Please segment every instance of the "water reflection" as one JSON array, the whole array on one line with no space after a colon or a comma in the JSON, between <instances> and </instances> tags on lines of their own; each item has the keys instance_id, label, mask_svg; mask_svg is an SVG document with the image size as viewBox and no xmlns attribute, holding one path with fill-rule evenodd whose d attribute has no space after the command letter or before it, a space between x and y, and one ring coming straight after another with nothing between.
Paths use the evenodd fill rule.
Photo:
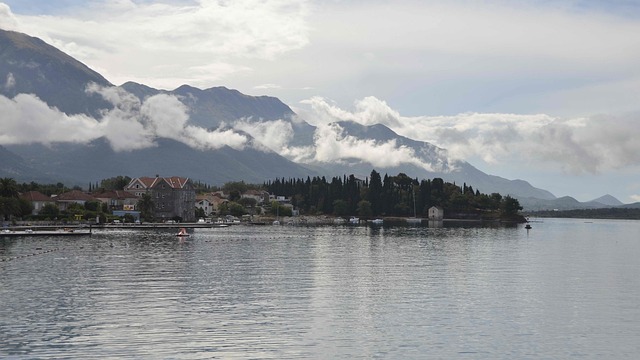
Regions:
<instances>
[{"instance_id":1,"label":"water reflection","mask_svg":"<svg viewBox=\"0 0 640 360\"><path fill-rule=\"evenodd\" d=\"M197 229L182 242L170 231L110 231L75 239L35 238L0 240L0 257L17 259L0 263L0 355L24 358L233 358L454 358L463 354L477 358L563 358L568 356L622 358L639 353L640 313L634 299L640 297L638 223L585 223L553 221L538 224L528 237L523 227L482 227L467 223L460 226L398 226L236 227L220 229ZM36 249L56 251L20 258Z\"/></svg>"}]
</instances>

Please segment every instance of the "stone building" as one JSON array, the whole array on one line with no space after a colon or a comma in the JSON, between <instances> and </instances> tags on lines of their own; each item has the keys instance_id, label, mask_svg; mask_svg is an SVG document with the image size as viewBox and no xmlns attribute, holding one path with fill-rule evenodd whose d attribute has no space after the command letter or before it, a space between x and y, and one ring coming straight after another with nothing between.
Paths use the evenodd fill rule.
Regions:
<instances>
[{"instance_id":1,"label":"stone building","mask_svg":"<svg viewBox=\"0 0 640 360\"><path fill-rule=\"evenodd\" d=\"M157 221L161 221L179 218L185 222L191 222L195 221L196 191L190 179L182 177L157 177L145 177L135 178L126 186L124 190L139 197L145 194L150 195L155 207L155 217Z\"/></svg>"}]
</instances>

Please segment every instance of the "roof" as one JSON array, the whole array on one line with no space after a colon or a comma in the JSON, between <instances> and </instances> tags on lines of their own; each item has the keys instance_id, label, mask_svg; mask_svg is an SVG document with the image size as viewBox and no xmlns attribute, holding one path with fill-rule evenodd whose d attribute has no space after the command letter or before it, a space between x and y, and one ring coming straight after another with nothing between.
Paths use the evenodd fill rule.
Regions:
<instances>
[{"instance_id":1,"label":"roof","mask_svg":"<svg viewBox=\"0 0 640 360\"><path fill-rule=\"evenodd\" d=\"M120 190L114 190L112 191L106 191L101 193L93 194L94 199L95 198L106 199L118 199L137 198L136 196L128 192Z\"/></svg>"},{"instance_id":2,"label":"roof","mask_svg":"<svg viewBox=\"0 0 640 360\"><path fill-rule=\"evenodd\" d=\"M21 198L31 202L38 201L53 201L52 198L37 191L31 191L21 194Z\"/></svg>"},{"instance_id":3,"label":"roof","mask_svg":"<svg viewBox=\"0 0 640 360\"><path fill-rule=\"evenodd\" d=\"M66 192L59 195L53 200L57 201L88 201L95 200L95 198L79 190L71 190L73 191Z\"/></svg>"},{"instance_id":4,"label":"roof","mask_svg":"<svg viewBox=\"0 0 640 360\"><path fill-rule=\"evenodd\" d=\"M164 180L169 186L175 189L179 189L183 188L188 182L190 178L181 177L177 176L169 177L161 177L158 176L154 177L141 177L132 179L127 188L130 188L134 183L140 181L145 188L151 188L157 185L160 181Z\"/></svg>"}]
</instances>

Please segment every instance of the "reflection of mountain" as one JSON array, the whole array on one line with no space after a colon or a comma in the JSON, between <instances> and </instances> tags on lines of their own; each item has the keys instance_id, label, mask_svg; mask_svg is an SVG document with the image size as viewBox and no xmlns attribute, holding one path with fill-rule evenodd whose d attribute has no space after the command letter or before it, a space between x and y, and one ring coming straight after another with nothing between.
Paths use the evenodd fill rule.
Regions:
<instances>
[{"instance_id":1,"label":"reflection of mountain","mask_svg":"<svg viewBox=\"0 0 640 360\"><path fill-rule=\"evenodd\" d=\"M177 141L159 138L155 142L157 146L124 152L114 152L104 138L84 144L59 143L46 147L38 144L8 145L1 149L4 163L0 167L0 176L11 176L21 181L44 180L84 184L117 175L141 176L166 175L180 175L215 184L236 180L259 183L278 177L302 177L318 175L332 176L346 174L355 174L361 177L367 176L374 167L378 172L393 175L403 172L412 177L421 178L441 177L459 184L466 183L485 193L495 192L551 200L555 198L551 193L534 187L522 180L510 180L486 174L466 162L449 163L444 155L446 151L428 143L417 141L398 135L383 125L364 126L349 122L336 123L351 140L378 144L394 141L396 147L404 147L415 153L412 163L404 162L384 167L374 166L356 155L349 155L326 162L312 161L306 164L298 164L280 155L276 151L260 150L247 145L242 151L225 147L215 150L197 150ZM84 92L88 83L96 83L102 86L112 86L106 79L88 67L40 40L16 32L0 31L0 93L9 99L20 93L34 94L49 105L69 114L84 114L100 119L105 110L114 108L98 94ZM288 146L312 149L318 140L316 128L298 119L289 107L276 98L264 96L255 97L222 87L217 87L203 90L184 85L172 91L159 90L129 81L120 87L142 100L161 93L175 96L189 108L189 125L209 129L232 128L239 119L254 124L264 124L274 120L282 120L290 124L293 132ZM11 166L6 165L9 158L13 159Z\"/></svg>"}]
</instances>

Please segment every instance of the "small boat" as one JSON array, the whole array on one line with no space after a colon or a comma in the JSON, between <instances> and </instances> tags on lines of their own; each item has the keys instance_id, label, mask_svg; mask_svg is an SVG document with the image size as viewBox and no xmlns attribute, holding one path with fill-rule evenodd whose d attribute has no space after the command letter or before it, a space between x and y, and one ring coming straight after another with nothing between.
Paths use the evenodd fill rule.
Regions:
<instances>
[{"instance_id":1,"label":"small boat","mask_svg":"<svg viewBox=\"0 0 640 360\"><path fill-rule=\"evenodd\" d=\"M525 227L525 229L530 230L528 229L532 229L532 226L528 224L526 224Z\"/></svg>"},{"instance_id":2,"label":"small boat","mask_svg":"<svg viewBox=\"0 0 640 360\"><path fill-rule=\"evenodd\" d=\"M180 228L180 230L176 235L176 236L181 237L188 237L189 235L186 230L185 228Z\"/></svg>"},{"instance_id":3,"label":"small boat","mask_svg":"<svg viewBox=\"0 0 640 360\"><path fill-rule=\"evenodd\" d=\"M353 224L359 224L360 219L356 217L351 217L349 220L350 223Z\"/></svg>"},{"instance_id":4,"label":"small boat","mask_svg":"<svg viewBox=\"0 0 640 360\"><path fill-rule=\"evenodd\" d=\"M371 220L371 223L374 224L383 224L384 220L382 219L379 218Z\"/></svg>"}]
</instances>

